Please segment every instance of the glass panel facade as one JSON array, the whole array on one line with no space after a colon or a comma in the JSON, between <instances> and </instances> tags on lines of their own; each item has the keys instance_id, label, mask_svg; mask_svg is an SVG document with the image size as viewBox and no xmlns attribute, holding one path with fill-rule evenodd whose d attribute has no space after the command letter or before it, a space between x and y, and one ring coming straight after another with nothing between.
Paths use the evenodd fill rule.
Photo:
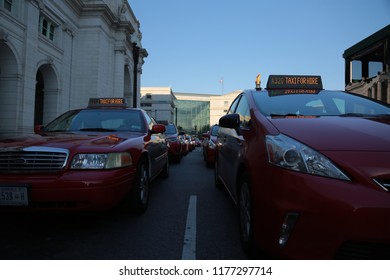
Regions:
<instances>
[{"instance_id":1,"label":"glass panel facade","mask_svg":"<svg viewBox=\"0 0 390 280\"><path fill-rule=\"evenodd\" d=\"M185 131L185 132L193 135L198 134L203 132L207 132L210 126L209 122L210 118L210 101L200 101L178 100L174 101L176 109L175 112L176 113L175 118L176 125L180 131Z\"/></svg>"}]
</instances>

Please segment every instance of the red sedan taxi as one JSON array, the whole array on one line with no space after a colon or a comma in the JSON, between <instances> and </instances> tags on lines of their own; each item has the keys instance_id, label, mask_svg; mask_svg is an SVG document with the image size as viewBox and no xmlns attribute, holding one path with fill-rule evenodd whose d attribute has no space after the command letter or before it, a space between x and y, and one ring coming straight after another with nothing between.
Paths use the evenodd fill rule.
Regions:
<instances>
[{"instance_id":1,"label":"red sedan taxi","mask_svg":"<svg viewBox=\"0 0 390 280\"><path fill-rule=\"evenodd\" d=\"M217 187L225 186L239 209L242 245L248 253L263 252L268 256L285 259L390 259L390 105L347 92L323 90L321 76L292 76L270 75L266 89L244 90L232 104L227 114L219 120L220 129L218 135L215 180Z\"/></svg>"},{"instance_id":2,"label":"red sedan taxi","mask_svg":"<svg viewBox=\"0 0 390 280\"><path fill-rule=\"evenodd\" d=\"M151 180L160 174L167 177L169 173L168 149L164 135L165 126L157 124L144 110L128 108L123 98L91 98L88 108L68 111L44 127L37 127L36 134L7 139L0 139L0 209L25 210L104 210L120 205L137 212L143 212L147 209L149 198L149 185Z\"/></svg>"},{"instance_id":3,"label":"red sedan taxi","mask_svg":"<svg viewBox=\"0 0 390 280\"><path fill-rule=\"evenodd\" d=\"M165 125L166 129L165 133L167 141L168 141L169 145L169 159L172 161L179 163L184 155L185 145L181 138L179 137L179 133L174 123L169 123Z\"/></svg>"},{"instance_id":4,"label":"red sedan taxi","mask_svg":"<svg viewBox=\"0 0 390 280\"><path fill-rule=\"evenodd\" d=\"M213 167L215 162L215 154L216 144L219 127L218 125L212 125L209 132L204 134L205 139L203 145L203 157L207 167Z\"/></svg>"}]
</instances>

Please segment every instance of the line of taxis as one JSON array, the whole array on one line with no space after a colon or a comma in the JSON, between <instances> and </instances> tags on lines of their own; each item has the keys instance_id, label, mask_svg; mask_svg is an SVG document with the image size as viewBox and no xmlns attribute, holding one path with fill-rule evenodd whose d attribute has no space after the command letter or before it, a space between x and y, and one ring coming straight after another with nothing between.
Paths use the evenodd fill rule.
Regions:
<instances>
[{"instance_id":1,"label":"line of taxis","mask_svg":"<svg viewBox=\"0 0 390 280\"><path fill-rule=\"evenodd\" d=\"M269 256L286 259L390 259L390 106L353 93L324 90L320 76L270 75L266 88L261 90L259 83L256 89L243 91L233 102L227 114L219 120L215 173L215 186L226 188L239 209L241 239L244 248L249 254L264 253Z\"/></svg>"},{"instance_id":2,"label":"line of taxis","mask_svg":"<svg viewBox=\"0 0 390 280\"><path fill-rule=\"evenodd\" d=\"M321 76L271 75L265 89L261 89L258 77L256 89L243 91L233 102L227 114L220 119L213 132L212 151L206 161L215 165L215 186L227 190L239 210L240 234L243 247L250 256L257 257L259 252L271 257L287 259L390 259L390 105L348 92L323 90ZM0 209L23 210L103 210L118 206L137 212L144 212L148 207L150 182L158 176L169 177L169 155L181 157L179 153L169 152L169 136L164 134L169 127L155 122L145 111L127 107L125 99L109 98L94 98L87 108L66 112L44 127L36 126L36 134L0 140ZM176 129L174 138L178 137Z\"/></svg>"}]
</instances>

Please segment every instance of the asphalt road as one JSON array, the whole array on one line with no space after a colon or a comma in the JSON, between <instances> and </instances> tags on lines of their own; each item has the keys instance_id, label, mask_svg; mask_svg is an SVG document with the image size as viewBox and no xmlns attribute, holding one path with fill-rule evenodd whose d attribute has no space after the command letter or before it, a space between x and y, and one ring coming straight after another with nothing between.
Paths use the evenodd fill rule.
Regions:
<instances>
[{"instance_id":1,"label":"asphalt road","mask_svg":"<svg viewBox=\"0 0 390 280\"><path fill-rule=\"evenodd\" d=\"M37 214L8 214L0 213L0 259L7 260L51 260L174 260L187 259L210 260L239 260L247 258L241 248L239 240L237 210L226 192L215 188L213 178L214 169L205 167L200 147L185 156L180 164L171 164L169 179L158 179L152 183L150 202L147 212L141 215L123 213L117 210L108 211L103 213L69 213L57 214L51 213Z\"/></svg>"}]
</instances>

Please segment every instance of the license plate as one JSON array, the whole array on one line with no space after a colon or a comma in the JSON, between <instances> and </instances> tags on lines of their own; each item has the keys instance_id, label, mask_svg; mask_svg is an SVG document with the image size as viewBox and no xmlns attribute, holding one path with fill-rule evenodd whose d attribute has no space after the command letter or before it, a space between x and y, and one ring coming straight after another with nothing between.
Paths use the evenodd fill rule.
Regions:
<instances>
[{"instance_id":1,"label":"license plate","mask_svg":"<svg viewBox=\"0 0 390 280\"><path fill-rule=\"evenodd\" d=\"M27 187L23 186L0 186L0 206L27 206L28 204L28 194Z\"/></svg>"}]
</instances>

